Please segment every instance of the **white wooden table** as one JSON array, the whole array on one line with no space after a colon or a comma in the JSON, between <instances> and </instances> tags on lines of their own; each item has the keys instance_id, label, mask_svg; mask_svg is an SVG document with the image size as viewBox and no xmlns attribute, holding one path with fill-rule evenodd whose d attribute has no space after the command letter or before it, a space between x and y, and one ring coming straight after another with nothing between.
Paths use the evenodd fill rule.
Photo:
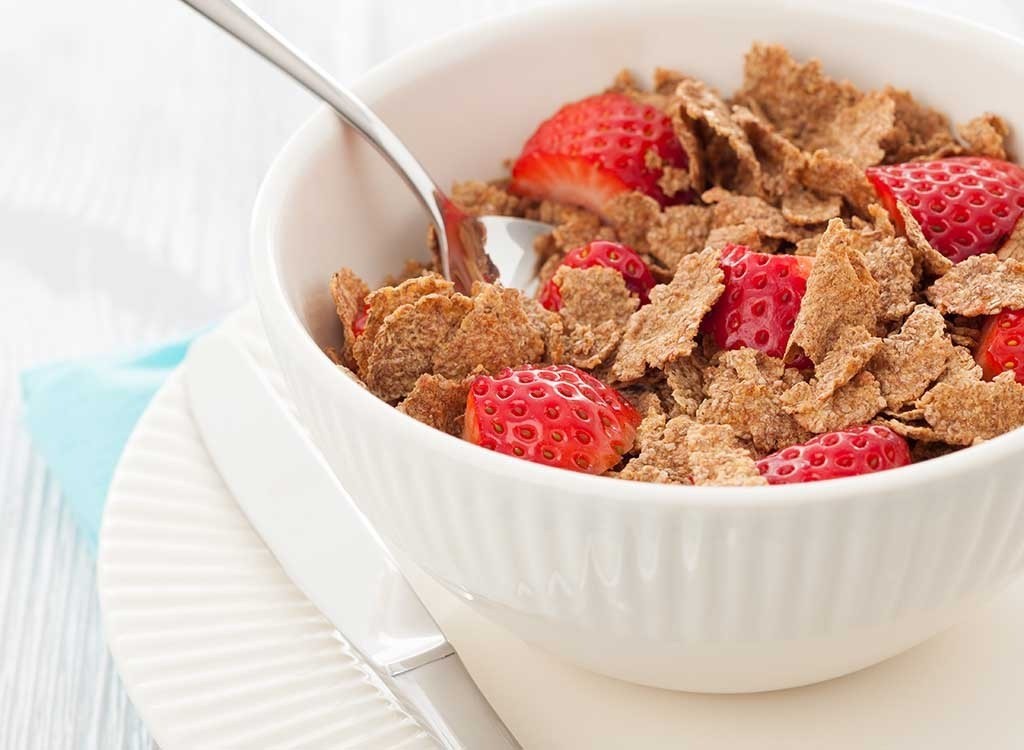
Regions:
<instances>
[{"instance_id":1,"label":"white wooden table","mask_svg":"<svg viewBox=\"0 0 1024 750\"><path fill-rule=\"evenodd\" d=\"M0 749L21 750L148 748L152 744L121 688L102 640L92 557L79 538L57 488L32 450L21 423L16 374L33 363L143 344L200 327L241 304L247 298L246 237L250 207L262 175L279 146L315 105L311 99L173 0L93 0L75 3L0 1L0 220ZM342 80L348 80L399 49L479 18L546 0L255 0L250 4ZM1016 0L914 0L974 17L1013 32L1024 32L1024 12L1012 9Z\"/></svg>"}]
</instances>

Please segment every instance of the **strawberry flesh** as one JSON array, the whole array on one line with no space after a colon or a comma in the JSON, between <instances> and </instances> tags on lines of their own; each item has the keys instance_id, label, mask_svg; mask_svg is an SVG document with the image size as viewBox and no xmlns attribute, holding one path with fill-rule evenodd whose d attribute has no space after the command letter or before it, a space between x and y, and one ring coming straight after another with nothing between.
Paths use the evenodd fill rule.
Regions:
<instances>
[{"instance_id":1,"label":"strawberry flesh","mask_svg":"<svg viewBox=\"0 0 1024 750\"><path fill-rule=\"evenodd\" d=\"M779 358L783 357L795 324L813 261L811 257L757 253L742 245L729 244L724 248L720 265L724 273L724 292L703 322L704 330L711 335L719 348L729 350L749 347ZM812 366L809 360L802 356L789 364L802 370Z\"/></svg>"},{"instance_id":2,"label":"strawberry flesh","mask_svg":"<svg viewBox=\"0 0 1024 750\"><path fill-rule=\"evenodd\" d=\"M354 336L357 338L364 333L368 322L369 306L364 303L360 311L353 319L351 324L351 328Z\"/></svg>"},{"instance_id":3,"label":"strawberry flesh","mask_svg":"<svg viewBox=\"0 0 1024 750\"><path fill-rule=\"evenodd\" d=\"M982 368L984 377L989 380L1006 371L1013 372L1017 382L1024 384L1024 310L1005 310L986 319L975 354L976 360Z\"/></svg>"},{"instance_id":4,"label":"strawberry flesh","mask_svg":"<svg viewBox=\"0 0 1024 750\"><path fill-rule=\"evenodd\" d=\"M566 105L543 123L527 141L512 170L511 192L524 196L578 205L598 213L616 195L634 190L642 192L664 205L692 201L692 193L681 193L669 198L658 184L663 168L648 166L647 151L653 151L664 165L685 169L689 163L688 156L676 136L670 119L660 110L619 93L604 93Z\"/></svg>"},{"instance_id":5,"label":"strawberry flesh","mask_svg":"<svg viewBox=\"0 0 1024 750\"><path fill-rule=\"evenodd\" d=\"M1013 230L1024 210L1024 169L1010 162L983 157L953 157L934 161L886 165L868 168L866 175L895 222L902 228L902 218L896 208L897 201L905 203L933 247L953 262L959 262L974 255L998 250Z\"/></svg>"},{"instance_id":6,"label":"strawberry flesh","mask_svg":"<svg viewBox=\"0 0 1024 750\"><path fill-rule=\"evenodd\" d=\"M497 452L560 468L600 475L616 465L633 444L641 415L616 391L590 375L569 365L538 367L528 366L504 370L495 376L481 374L471 382L464 425L464 439Z\"/></svg>"},{"instance_id":7,"label":"strawberry flesh","mask_svg":"<svg viewBox=\"0 0 1024 750\"><path fill-rule=\"evenodd\" d=\"M802 444L791 446L761 459L757 463L757 468L770 484L800 483L860 475L899 467L911 463L909 447L905 439L889 428L881 425L860 425L843 430L821 434Z\"/></svg>"},{"instance_id":8,"label":"strawberry flesh","mask_svg":"<svg viewBox=\"0 0 1024 750\"><path fill-rule=\"evenodd\" d=\"M628 290L639 297L641 306L650 302L649 293L656 283L650 269L633 249L626 245L615 242L598 240L572 250L565 257L560 265L582 269L598 266L612 268L621 274ZM558 311L562 304L560 292L553 280L549 280L541 290L539 300L544 307L553 311Z\"/></svg>"}]
</instances>

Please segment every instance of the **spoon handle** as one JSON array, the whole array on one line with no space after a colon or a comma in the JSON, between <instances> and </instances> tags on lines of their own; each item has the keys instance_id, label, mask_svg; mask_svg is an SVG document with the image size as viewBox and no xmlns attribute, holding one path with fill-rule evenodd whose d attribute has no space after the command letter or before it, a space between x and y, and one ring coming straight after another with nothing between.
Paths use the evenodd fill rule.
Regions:
<instances>
[{"instance_id":1,"label":"spoon handle","mask_svg":"<svg viewBox=\"0 0 1024 750\"><path fill-rule=\"evenodd\" d=\"M181 0L186 4L233 36L332 107L345 122L354 128L378 151L414 192L427 210L440 233L444 233L445 219L442 210L447 200L425 169L388 126L363 102L353 93L333 80L328 74L304 56L275 31L246 9L232 0Z\"/></svg>"}]
</instances>

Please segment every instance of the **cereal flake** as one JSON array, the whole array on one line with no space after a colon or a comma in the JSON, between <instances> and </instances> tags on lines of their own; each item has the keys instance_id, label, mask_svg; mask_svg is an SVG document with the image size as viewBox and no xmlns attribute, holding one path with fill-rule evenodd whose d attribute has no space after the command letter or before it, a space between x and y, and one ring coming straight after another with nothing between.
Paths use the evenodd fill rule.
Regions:
<instances>
[{"instance_id":1,"label":"cereal flake","mask_svg":"<svg viewBox=\"0 0 1024 750\"><path fill-rule=\"evenodd\" d=\"M751 455L739 442L732 428L727 425L711 424L694 424L688 430L685 439L692 479L695 485L742 486L755 486L766 485L767 481L761 476Z\"/></svg>"},{"instance_id":2,"label":"cereal flake","mask_svg":"<svg viewBox=\"0 0 1024 750\"><path fill-rule=\"evenodd\" d=\"M651 255L667 268L675 268L683 256L697 252L704 248L711 226L711 209L705 206L689 205L667 207L658 217L656 222L647 232L646 243Z\"/></svg>"},{"instance_id":3,"label":"cereal flake","mask_svg":"<svg viewBox=\"0 0 1024 750\"><path fill-rule=\"evenodd\" d=\"M1006 121L997 115L990 113L986 113L957 127L957 132L966 145L967 152L973 155L990 157L998 159L1007 159L1005 140L1010 133L1010 129Z\"/></svg>"},{"instance_id":4,"label":"cereal flake","mask_svg":"<svg viewBox=\"0 0 1024 750\"><path fill-rule=\"evenodd\" d=\"M1024 261L1024 221L1019 220L996 254L999 259L1004 260L1012 258L1020 261Z\"/></svg>"},{"instance_id":5,"label":"cereal flake","mask_svg":"<svg viewBox=\"0 0 1024 750\"><path fill-rule=\"evenodd\" d=\"M865 262L863 251L866 239L863 235L847 228L840 219L833 219L820 241L812 268L808 278L806 290L786 354L787 361L800 349L815 363L821 363L845 328L859 326L868 331L875 331L880 295L879 285L872 276Z\"/></svg>"},{"instance_id":6,"label":"cereal flake","mask_svg":"<svg viewBox=\"0 0 1024 750\"><path fill-rule=\"evenodd\" d=\"M701 252L685 256L680 262L673 279L669 284L656 286L651 293L651 302L632 315L628 323L613 369L617 378L622 381L635 380L643 376L647 366L662 368L666 363L689 355L693 350L700 323L724 290L724 275L719 266L719 251L708 249Z\"/></svg>"},{"instance_id":7,"label":"cereal flake","mask_svg":"<svg viewBox=\"0 0 1024 750\"><path fill-rule=\"evenodd\" d=\"M838 196L822 196L805 189L797 187L788 192L782 197L781 212L785 220L794 225L806 226L825 223L840 216L842 208L842 199Z\"/></svg>"},{"instance_id":8,"label":"cereal flake","mask_svg":"<svg viewBox=\"0 0 1024 750\"><path fill-rule=\"evenodd\" d=\"M454 295L454 285L436 273L408 279L396 286L385 286L369 294L366 298L367 317L364 332L353 344L353 356L361 372L365 372L370 354L375 347L377 335L386 318L402 306L416 303L420 298L430 295L450 296ZM400 395L408 391L407 387Z\"/></svg>"},{"instance_id":9,"label":"cereal flake","mask_svg":"<svg viewBox=\"0 0 1024 750\"><path fill-rule=\"evenodd\" d=\"M749 441L757 451L767 454L784 447L802 442L811 436L785 410L782 396L800 377L796 371L786 368L781 360L749 348L720 352L706 373L704 390L707 397L695 412L700 422L730 425L741 439Z\"/></svg>"},{"instance_id":10,"label":"cereal flake","mask_svg":"<svg viewBox=\"0 0 1024 750\"><path fill-rule=\"evenodd\" d=\"M657 201L642 193L634 191L629 193L620 194L603 206L602 213L605 218L614 229L620 241L638 252L644 252L648 250L647 236L649 231L658 221L661 211L660 206Z\"/></svg>"},{"instance_id":11,"label":"cereal flake","mask_svg":"<svg viewBox=\"0 0 1024 750\"><path fill-rule=\"evenodd\" d=\"M584 269L562 266L552 279L558 287L562 302L560 311L565 341L563 345L568 361L578 367L594 368L610 357L618 346L628 321L639 305L639 299L628 291L621 274L614 269L596 266Z\"/></svg>"},{"instance_id":12,"label":"cereal flake","mask_svg":"<svg viewBox=\"0 0 1024 750\"><path fill-rule=\"evenodd\" d=\"M484 284L476 283L473 290L472 307L461 321L459 327L448 340L439 341L433 360L435 373L454 379L462 378L479 367L492 373L506 367L536 362L543 354L545 349L543 338L533 326L526 312L528 301L518 289L506 289L499 284Z\"/></svg>"},{"instance_id":13,"label":"cereal flake","mask_svg":"<svg viewBox=\"0 0 1024 750\"><path fill-rule=\"evenodd\" d=\"M704 201L712 204L712 228L747 224L753 227L763 236L795 242L808 236L806 230L792 225L786 219L781 211L760 198L733 194L721 188L714 188L701 195Z\"/></svg>"},{"instance_id":14,"label":"cereal flake","mask_svg":"<svg viewBox=\"0 0 1024 750\"><path fill-rule=\"evenodd\" d=\"M957 264L926 291L926 297L943 314L953 313L970 317L995 314L1004 309L1018 309L1024 306L1024 261L1014 259L1000 260L992 253L983 253L968 258Z\"/></svg>"},{"instance_id":15,"label":"cereal flake","mask_svg":"<svg viewBox=\"0 0 1024 750\"><path fill-rule=\"evenodd\" d=\"M705 131L705 158L716 184L731 182L749 185L761 185L761 168L745 132L732 118L730 110L719 95L702 82L692 79L686 79L680 83L674 94L680 104L680 114L696 127ZM694 185L701 184L695 180Z\"/></svg>"},{"instance_id":16,"label":"cereal flake","mask_svg":"<svg viewBox=\"0 0 1024 750\"><path fill-rule=\"evenodd\" d=\"M872 359L869 368L878 381L888 410L896 411L920 398L927 388L944 372L953 353L953 345L946 331L945 319L933 308L926 305L918 305L904 323L901 329L885 338L881 349Z\"/></svg>"},{"instance_id":17,"label":"cereal flake","mask_svg":"<svg viewBox=\"0 0 1024 750\"><path fill-rule=\"evenodd\" d=\"M959 149L953 137L948 119L941 113L916 101L908 91L897 89L890 86L884 89L884 93L892 99L895 105L893 129L883 142L887 163L898 163L921 159L935 159L959 153Z\"/></svg>"},{"instance_id":18,"label":"cereal flake","mask_svg":"<svg viewBox=\"0 0 1024 750\"><path fill-rule=\"evenodd\" d=\"M686 436L695 423L687 417L680 416L668 420L660 436L647 442L638 456L630 460L619 474L620 478L634 480L673 484L691 484Z\"/></svg>"},{"instance_id":19,"label":"cereal flake","mask_svg":"<svg viewBox=\"0 0 1024 750\"><path fill-rule=\"evenodd\" d=\"M925 418L939 440L954 445L971 445L982 440L990 439L1024 424L1024 387L1012 380L998 379L994 381L972 381L955 384L946 382L937 384L922 397L920 402Z\"/></svg>"},{"instance_id":20,"label":"cereal flake","mask_svg":"<svg viewBox=\"0 0 1024 750\"><path fill-rule=\"evenodd\" d=\"M903 222L905 234L915 258L915 264L928 274L937 277L943 275L953 267L954 263L933 248L923 233L919 224L905 203L897 201L897 210Z\"/></svg>"},{"instance_id":21,"label":"cereal flake","mask_svg":"<svg viewBox=\"0 0 1024 750\"><path fill-rule=\"evenodd\" d=\"M356 337L351 325L363 309L366 298L369 294L369 289L365 282L350 269L343 268L333 275L330 284L330 291L335 304L336 313L342 325L342 343L340 349L334 349L335 353L336 363L350 368L354 366L353 347Z\"/></svg>"},{"instance_id":22,"label":"cereal flake","mask_svg":"<svg viewBox=\"0 0 1024 750\"><path fill-rule=\"evenodd\" d=\"M432 293L418 298L412 303L403 304L388 315L373 335L371 348L362 371L367 387L381 399L392 402L406 395L412 388L420 375L434 371L435 352L439 344L451 340L474 305L473 300L462 295L447 296L439 293ZM368 329L359 341L370 335Z\"/></svg>"},{"instance_id":23,"label":"cereal flake","mask_svg":"<svg viewBox=\"0 0 1024 750\"><path fill-rule=\"evenodd\" d=\"M669 389L675 413L695 417L704 398L704 376L707 365L706 361L698 352L694 352L690 355L673 361L665 365L666 383Z\"/></svg>"},{"instance_id":24,"label":"cereal flake","mask_svg":"<svg viewBox=\"0 0 1024 750\"><path fill-rule=\"evenodd\" d=\"M496 215L520 217L524 215L528 200L507 192L507 181L487 182L476 180L468 180L454 183L450 199L464 211L473 216Z\"/></svg>"},{"instance_id":25,"label":"cereal flake","mask_svg":"<svg viewBox=\"0 0 1024 750\"><path fill-rule=\"evenodd\" d=\"M463 425L469 388L469 379L459 380L451 380L437 375L423 374L416 381L410 393L398 406L398 410L423 423L454 436L460 436L463 431Z\"/></svg>"}]
</instances>

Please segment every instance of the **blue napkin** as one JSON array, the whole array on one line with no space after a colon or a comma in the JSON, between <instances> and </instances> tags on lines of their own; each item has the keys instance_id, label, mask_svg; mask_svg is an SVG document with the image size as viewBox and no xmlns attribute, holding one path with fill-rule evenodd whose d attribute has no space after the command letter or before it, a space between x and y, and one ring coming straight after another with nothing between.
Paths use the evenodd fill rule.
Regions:
<instances>
[{"instance_id":1,"label":"blue napkin","mask_svg":"<svg viewBox=\"0 0 1024 750\"><path fill-rule=\"evenodd\" d=\"M128 356L106 356L40 366L21 373L21 384L27 425L36 447L60 485L78 526L92 549L96 549L103 508L113 474L124 447L142 413L162 384L184 357L193 336Z\"/></svg>"}]
</instances>

